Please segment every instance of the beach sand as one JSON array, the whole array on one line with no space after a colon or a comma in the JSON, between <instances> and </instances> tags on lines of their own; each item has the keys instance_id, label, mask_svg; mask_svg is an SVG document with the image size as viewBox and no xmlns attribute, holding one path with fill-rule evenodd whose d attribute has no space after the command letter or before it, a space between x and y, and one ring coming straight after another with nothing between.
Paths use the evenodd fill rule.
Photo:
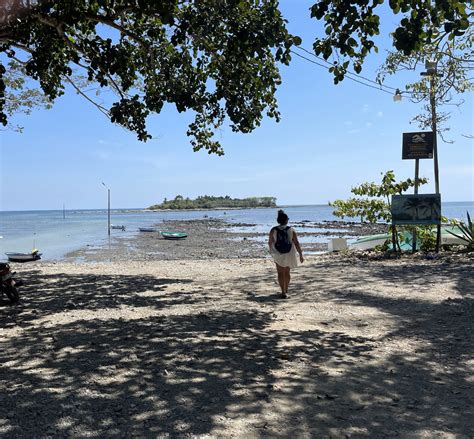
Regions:
<instances>
[{"instance_id":1,"label":"beach sand","mask_svg":"<svg viewBox=\"0 0 474 439\"><path fill-rule=\"evenodd\" d=\"M15 307L0 302L0 437L9 438L234 437L238 438L283 437L343 438L347 437L452 438L472 438L474 362L472 355L474 258L468 255L408 256L393 260L367 256L323 255L311 257L294 271L288 300L279 299L274 267L269 259L197 259L76 263L71 262L20 264L14 266L24 283L21 304Z\"/></svg>"}]
</instances>

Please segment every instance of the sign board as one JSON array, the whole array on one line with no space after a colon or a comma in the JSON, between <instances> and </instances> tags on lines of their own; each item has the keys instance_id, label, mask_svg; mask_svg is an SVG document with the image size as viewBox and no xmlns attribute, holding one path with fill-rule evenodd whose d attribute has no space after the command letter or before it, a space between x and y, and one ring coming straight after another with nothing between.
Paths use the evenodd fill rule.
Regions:
<instances>
[{"instance_id":1,"label":"sign board","mask_svg":"<svg viewBox=\"0 0 474 439\"><path fill-rule=\"evenodd\" d=\"M429 159L433 158L433 132L425 132L403 133L402 154L402 159Z\"/></svg>"},{"instance_id":2,"label":"sign board","mask_svg":"<svg viewBox=\"0 0 474 439\"><path fill-rule=\"evenodd\" d=\"M393 224L397 224L416 225L441 224L441 198L440 194L418 194L414 195L393 195L391 207L392 221Z\"/></svg>"}]
</instances>

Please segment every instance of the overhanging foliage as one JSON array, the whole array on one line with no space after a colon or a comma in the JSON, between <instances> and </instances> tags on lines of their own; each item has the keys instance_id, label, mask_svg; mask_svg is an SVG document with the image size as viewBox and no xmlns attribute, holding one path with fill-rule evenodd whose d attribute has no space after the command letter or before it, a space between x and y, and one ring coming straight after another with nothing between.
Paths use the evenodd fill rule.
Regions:
<instances>
[{"instance_id":1,"label":"overhanging foliage","mask_svg":"<svg viewBox=\"0 0 474 439\"><path fill-rule=\"evenodd\" d=\"M335 84L344 79L344 75L351 64L355 72L359 73L362 69L362 65L367 55L372 51L377 52L376 38L382 28L379 14L387 4L382 0L320 0L311 7L311 17L324 22L325 28L325 36L316 38L313 46L317 55L322 55L326 60L334 56L334 66L330 69L334 76ZM473 14L473 4L471 0L388 0L388 12L392 12L400 21L392 33L394 48L406 56L421 51L427 45L434 47L442 47L446 41L453 41L457 38L462 38L472 25Z\"/></svg>"},{"instance_id":2,"label":"overhanging foliage","mask_svg":"<svg viewBox=\"0 0 474 439\"><path fill-rule=\"evenodd\" d=\"M290 60L290 47L300 40L288 33L276 0L254 1L108 0L72 0L52 1L35 1L32 8L0 27L0 51L24 65L26 74L38 81L46 97L53 100L64 93L65 84L71 83L79 93L84 93L74 82L74 72L84 73L88 80L113 90L119 98L108 108L96 104L112 121L136 132L140 140L151 138L146 127L146 118L151 112L160 113L166 103L172 103L180 113L191 109L196 115L188 130L195 151L205 147L209 152L224 153L212 134L228 118L233 131L248 133L260 124L264 114L279 120L275 91L280 82L278 63L288 64ZM8 119L5 109L5 65L0 64L0 122L5 126Z\"/></svg>"}]
</instances>

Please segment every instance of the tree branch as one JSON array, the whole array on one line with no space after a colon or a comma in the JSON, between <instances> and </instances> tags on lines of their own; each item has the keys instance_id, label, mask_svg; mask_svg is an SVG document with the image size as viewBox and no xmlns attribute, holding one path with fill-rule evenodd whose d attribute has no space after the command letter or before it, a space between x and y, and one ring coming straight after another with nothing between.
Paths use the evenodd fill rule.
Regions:
<instances>
[{"instance_id":1,"label":"tree branch","mask_svg":"<svg viewBox=\"0 0 474 439\"><path fill-rule=\"evenodd\" d=\"M78 94L79 94L96 107L102 113L110 120L110 114L108 110L93 100L78 87L68 76L64 76L64 79L71 84Z\"/></svg>"}]
</instances>

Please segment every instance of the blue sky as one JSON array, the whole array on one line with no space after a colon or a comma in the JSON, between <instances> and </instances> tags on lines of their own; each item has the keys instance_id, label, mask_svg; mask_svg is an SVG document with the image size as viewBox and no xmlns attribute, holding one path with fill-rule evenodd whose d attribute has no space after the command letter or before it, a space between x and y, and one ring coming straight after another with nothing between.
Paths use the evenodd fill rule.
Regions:
<instances>
[{"instance_id":1,"label":"blue sky","mask_svg":"<svg viewBox=\"0 0 474 439\"><path fill-rule=\"evenodd\" d=\"M401 161L401 133L420 130L409 122L422 108L405 99L395 104L390 95L347 80L336 86L326 70L294 56L291 66L282 68L283 83L277 93L282 119L279 124L268 118L251 134L234 134L227 126L217 134L226 152L224 157L210 156L204 151L194 153L185 133L192 114L178 114L170 105L160 114L150 118L149 127L154 139L146 143L137 142L135 135L113 125L86 102L71 92L57 100L53 110L36 111L31 116L15 119L26 127L23 133L1 132L1 146L0 210L61 209L64 202L69 209L105 207L106 192L101 183L105 182L111 189L113 207L144 207L178 195L193 198L199 195L229 195L233 197L262 196L276 196L279 204L324 204L331 200L350 196L350 187L365 181L377 181L382 171L394 169L398 178L414 177L414 161ZM466 95L463 107L459 110L454 107L448 135L456 143L446 144L439 140L440 185L443 201L470 201L474 199L473 154L473 141L462 134L473 134L473 97ZM311 49L313 39L321 30L320 24L308 17L311 1L295 0L282 0L282 11L289 21L289 31L303 38L303 47ZM374 78L376 69L384 60L384 49L370 57L362 72L365 77ZM390 77L387 85L403 88L406 82L417 79L417 72L409 76ZM388 32L398 20L392 16L387 16L385 33L379 42L381 48L388 47ZM421 160L420 174L433 181L432 160ZM432 183L420 189L423 194L434 191Z\"/></svg>"}]
</instances>

